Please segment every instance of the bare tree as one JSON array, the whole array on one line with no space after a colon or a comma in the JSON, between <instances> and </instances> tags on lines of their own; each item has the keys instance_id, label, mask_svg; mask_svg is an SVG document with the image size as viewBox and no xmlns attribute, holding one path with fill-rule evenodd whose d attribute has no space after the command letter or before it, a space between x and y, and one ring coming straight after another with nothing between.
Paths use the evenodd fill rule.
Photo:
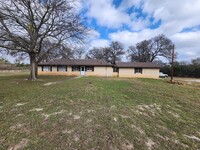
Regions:
<instances>
[{"instance_id":1,"label":"bare tree","mask_svg":"<svg viewBox=\"0 0 200 150\"><path fill-rule=\"evenodd\" d=\"M115 64L115 62L121 60L121 56L124 54L125 54L123 46L120 42L116 41L113 42L112 41L109 47L94 48L90 50L86 56L88 58L100 59L104 59L106 61L110 63Z\"/></svg>"},{"instance_id":2,"label":"bare tree","mask_svg":"<svg viewBox=\"0 0 200 150\"><path fill-rule=\"evenodd\" d=\"M146 62L152 62L159 57L159 56L164 57L169 59L171 57L171 53L173 45L172 41L169 39L164 35L159 35L151 39L142 41L136 44L136 47L133 46L129 47L128 51L128 57L131 61Z\"/></svg>"},{"instance_id":3,"label":"bare tree","mask_svg":"<svg viewBox=\"0 0 200 150\"><path fill-rule=\"evenodd\" d=\"M53 43L54 50L62 44L64 45L71 42L83 42L86 35L88 31L84 24L81 22L81 18L74 4L75 1L67 0L47 0L43 1L39 0L0 0L0 47L7 51L11 54L27 54L29 57L31 66L30 79L35 81L36 67L37 63L36 58L42 53L44 54L50 51L47 49L43 50L44 43L50 41ZM50 50L52 53L55 52ZM49 48L52 49L52 47Z\"/></svg>"},{"instance_id":4,"label":"bare tree","mask_svg":"<svg viewBox=\"0 0 200 150\"><path fill-rule=\"evenodd\" d=\"M105 56L103 48L98 48L94 47L93 49L89 50L88 56L91 58L98 59L104 59L104 54Z\"/></svg>"},{"instance_id":5,"label":"bare tree","mask_svg":"<svg viewBox=\"0 0 200 150\"><path fill-rule=\"evenodd\" d=\"M45 41L42 43L42 47L40 53L36 55L36 60L37 64L43 62L47 62L53 59L61 56L61 54L60 47L63 45L57 45L57 43L54 43L48 40L49 41Z\"/></svg>"},{"instance_id":6,"label":"bare tree","mask_svg":"<svg viewBox=\"0 0 200 150\"><path fill-rule=\"evenodd\" d=\"M75 48L74 51L74 58L80 59L84 57L83 56L85 53L85 49L82 47L78 47L80 48Z\"/></svg>"},{"instance_id":7,"label":"bare tree","mask_svg":"<svg viewBox=\"0 0 200 150\"><path fill-rule=\"evenodd\" d=\"M128 59L132 62L139 60L139 56L138 51L135 46L130 46L127 50L128 56L127 54L127 59Z\"/></svg>"},{"instance_id":8,"label":"bare tree","mask_svg":"<svg viewBox=\"0 0 200 150\"><path fill-rule=\"evenodd\" d=\"M121 60L121 56L125 54L123 45L119 42L117 41L113 41L115 42L111 42L109 49L110 57L110 62L113 64L117 63L116 62L116 61L120 61Z\"/></svg>"},{"instance_id":9,"label":"bare tree","mask_svg":"<svg viewBox=\"0 0 200 150\"><path fill-rule=\"evenodd\" d=\"M171 53L173 46L174 45L170 39L165 36L166 35L160 34L162 35L159 35L155 37L150 40L151 41L150 46L151 50L150 48L150 62L151 62L157 58L159 56L166 57L164 58L170 59L171 57Z\"/></svg>"},{"instance_id":10,"label":"bare tree","mask_svg":"<svg viewBox=\"0 0 200 150\"><path fill-rule=\"evenodd\" d=\"M153 41L149 40L143 40L145 41L141 41L141 42L136 44L137 53L137 57L136 61L147 62L151 61L150 60L151 54L152 44L151 42Z\"/></svg>"},{"instance_id":11,"label":"bare tree","mask_svg":"<svg viewBox=\"0 0 200 150\"><path fill-rule=\"evenodd\" d=\"M96 59L103 59L108 62L110 62L110 55L111 57L110 51L110 47L106 47L102 48L104 47L99 48L95 48L94 46L94 48L90 50L86 56L86 58L90 58L91 60L91 58Z\"/></svg>"},{"instance_id":12,"label":"bare tree","mask_svg":"<svg viewBox=\"0 0 200 150\"><path fill-rule=\"evenodd\" d=\"M68 47L62 45L59 49L60 52L59 53L61 58L68 59L74 59L74 50L73 52L72 48Z\"/></svg>"}]
</instances>

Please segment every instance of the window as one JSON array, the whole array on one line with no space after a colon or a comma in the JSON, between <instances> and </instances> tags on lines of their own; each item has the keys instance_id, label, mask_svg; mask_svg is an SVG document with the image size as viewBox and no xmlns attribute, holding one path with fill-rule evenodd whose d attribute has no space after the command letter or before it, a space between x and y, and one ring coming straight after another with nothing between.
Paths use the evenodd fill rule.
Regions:
<instances>
[{"instance_id":1,"label":"window","mask_svg":"<svg viewBox=\"0 0 200 150\"><path fill-rule=\"evenodd\" d=\"M120 70L116 67L113 67L113 72L118 72Z\"/></svg>"},{"instance_id":2,"label":"window","mask_svg":"<svg viewBox=\"0 0 200 150\"><path fill-rule=\"evenodd\" d=\"M142 74L142 68L135 68L135 74L138 74L136 73L141 74Z\"/></svg>"},{"instance_id":3,"label":"window","mask_svg":"<svg viewBox=\"0 0 200 150\"><path fill-rule=\"evenodd\" d=\"M43 66L43 69L41 70L46 71L52 71L52 67L50 66Z\"/></svg>"},{"instance_id":4,"label":"window","mask_svg":"<svg viewBox=\"0 0 200 150\"><path fill-rule=\"evenodd\" d=\"M60 72L66 72L67 70L67 66L57 66L57 71Z\"/></svg>"},{"instance_id":5,"label":"window","mask_svg":"<svg viewBox=\"0 0 200 150\"><path fill-rule=\"evenodd\" d=\"M80 67L78 66L72 66L72 71L80 71Z\"/></svg>"},{"instance_id":6,"label":"window","mask_svg":"<svg viewBox=\"0 0 200 150\"><path fill-rule=\"evenodd\" d=\"M94 71L94 66L86 66L86 71L90 72Z\"/></svg>"}]
</instances>

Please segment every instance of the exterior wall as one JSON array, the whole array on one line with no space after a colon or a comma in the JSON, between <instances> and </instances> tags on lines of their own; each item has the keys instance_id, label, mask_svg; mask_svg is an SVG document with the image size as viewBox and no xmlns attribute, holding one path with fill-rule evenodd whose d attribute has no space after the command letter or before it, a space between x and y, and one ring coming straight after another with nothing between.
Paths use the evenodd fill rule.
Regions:
<instances>
[{"instance_id":1,"label":"exterior wall","mask_svg":"<svg viewBox=\"0 0 200 150\"><path fill-rule=\"evenodd\" d=\"M112 72L112 77L118 77L119 75L119 73L117 72Z\"/></svg>"},{"instance_id":2,"label":"exterior wall","mask_svg":"<svg viewBox=\"0 0 200 150\"><path fill-rule=\"evenodd\" d=\"M155 69L151 68L153 69L149 69L143 68L142 70L142 74L137 73L136 75L135 73L135 69L133 68L119 68L119 77L132 78L159 78L159 69Z\"/></svg>"},{"instance_id":3,"label":"exterior wall","mask_svg":"<svg viewBox=\"0 0 200 150\"><path fill-rule=\"evenodd\" d=\"M137 73L136 75L135 73L135 69L133 68L119 68L119 73L115 72L113 72L113 68L111 67L96 67L95 65L94 70L95 71L87 71L85 72L85 76L99 76L112 77L116 77L133 78L159 78L159 69L151 69L143 68L142 70L142 74ZM42 71L42 67L40 66L38 66L38 75L59 75L74 76L78 76L80 75L80 71L73 71L72 73L72 67L70 66L67 67L67 72L57 72L57 66L52 66L52 71Z\"/></svg>"},{"instance_id":4,"label":"exterior wall","mask_svg":"<svg viewBox=\"0 0 200 150\"><path fill-rule=\"evenodd\" d=\"M112 67L96 67L95 65L94 70L95 71L86 71L85 74L87 76L102 76L111 77L112 75Z\"/></svg>"},{"instance_id":5,"label":"exterior wall","mask_svg":"<svg viewBox=\"0 0 200 150\"><path fill-rule=\"evenodd\" d=\"M52 71L42 71L42 67L40 66L38 66L38 75L61 75L74 76L78 76L80 75L80 71L72 71L72 67L71 66L67 66L67 72L58 72L57 70L57 66L52 66ZM85 76L106 76L111 77L113 72L113 71L112 67L96 67L95 65L94 70L95 71L85 71Z\"/></svg>"}]
</instances>

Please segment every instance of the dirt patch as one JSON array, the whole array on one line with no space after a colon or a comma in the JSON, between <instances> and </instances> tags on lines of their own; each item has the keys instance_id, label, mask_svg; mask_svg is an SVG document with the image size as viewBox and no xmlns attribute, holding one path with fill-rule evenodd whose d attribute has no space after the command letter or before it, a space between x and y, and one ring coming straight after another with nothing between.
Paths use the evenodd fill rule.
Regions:
<instances>
[{"instance_id":1,"label":"dirt patch","mask_svg":"<svg viewBox=\"0 0 200 150\"><path fill-rule=\"evenodd\" d=\"M34 108L28 111L37 111L38 112L43 110L43 108Z\"/></svg>"},{"instance_id":2,"label":"dirt patch","mask_svg":"<svg viewBox=\"0 0 200 150\"><path fill-rule=\"evenodd\" d=\"M129 116L123 115L119 115L122 117L120 118L126 119L131 117Z\"/></svg>"},{"instance_id":3,"label":"dirt patch","mask_svg":"<svg viewBox=\"0 0 200 150\"><path fill-rule=\"evenodd\" d=\"M60 83L62 82L60 82L49 82L42 85L47 86L54 85Z\"/></svg>"},{"instance_id":4,"label":"dirt patch","mask_svg":"<svg viewBox=\"0 0 200 150\"><path fill-rule=\"evenodd\" d=\"M17 124L12 126L9 128L12 130L17 130L23 127L25 124Z\"/></svg>"},{"instance_id":5,"label":"dirt patch","mask_svg":"<svg viewBox=\"0 0 200 150\"><path fill-rule=\"evenodd\" d=\"M28 103L18 103L15 105L16 107L26 105Z\"/></svg>"},{"instance_id":6,"label":"dirt patch","mask_svg":"<svg viewBox=\"0 0 200 150\"><path fill-rule=\"evenodd\" d=\"M94 110L87 110L88 113L95 112Z\"/></svg>"},{"instance_id":7,"label":"dirt patch","mask_svg":"<svg viewBox=\"0 0 200 150\"><path fill-rule=\"evenodd\" d=\"M74 141L77 142L80 140L80 135L76 134L74 136Z\"/></svg>"},{"instance_id":8,"label":"dirt patch","mask_svg":"<svg viewBox=\"0 0 200 150\"><path fill-rule=\"evenodd\" d=\"M67 111L65 110L60 110L62 111L52 113L50 114L43 114L45 113L41 114L45 117L45 120L49 118L51 116L52 116L65 113Z\"/></svg>"},{"instance_id":9,"label":"dirt patch","mask_svg":"<svg viewBox=\"0 0 200 150\"><path fill-rule=\"evenodd\" d=\"M18 117L24 116L24 114L20 114L22 113L18 114L15 116Z\"/></svg>"},{"instance_id":10,"label":"dirt patch","mask_svg":"<svg viewBox=\"0 0 200 150\"><path fill-rule=\"evenodd\" d=\"M67 130L67 129L61 132L64 134L68 133L67 134L73 133L72 132L72 130Z\"/></svg>"},{"instance_id":11,"label":"dirt patch","mask_svg":"<svg viewBox=\"0 0 200 150\"><path fill-rule=\"evenodd\" d=\"M78 76L76 77L73 78L76 79L83 77L81 76Z\"/></svg>"},{"instance_id":12,"label":"dirt patch","mask_svg":"<svg viewBox=\"0 0 200 150\"><path fill-rule=\"evenodd\" d=\"M200 138L197 137L193 135L191 136L187 135L183 135L186 137L190 139L195 140L199 142L200 142Z\"/></svg>"},{"instance_id":13,"label":"dirt patch","mask_svg":"<svg viewBox=\"0 0 200 150\"><path fill-rule=\"evenodd\" d=\"M189 148L189 146L180 142L180 141L175 139L174 141L173 139L174 143L175 143L180 145L184 147L185 148Z\"/></svg>"},{"instance_id":14,"label":"dirt patch","mask_svg":"<svg viewBox=\"0 0 200 150\"><path fill-rule=\"evenodd\" d=\"M79 117L81 116L77 115L72 116L74 117L74 120L77 120L81 118Z\"/></svg>"},{"instance_id":15,"label":"dirt patch","mask_svg":"<svg viewBox=\"0 0 200 150\"><path fill-rule=\"evenodd\" d=\"M13 150L24 149L28 144L29 140L27 139L22 139L18 144L13 147L12 147L7 150Z\"/></svg>"},{"instance_id":16,"label":"dirt patch","mask_svg":"<svg viewBox=\"0 0 200 150\"><path fill-rule=\"evenodd\" d=\"M143 115L149 117L151 116L149 115L154 116L155 116L157 112L160 112L161 110L161 106L154 103L155 104L145 105L137 105L136 108L133 109L133 111L140 115Z\"/></svg>"},{"instance_id":17,"label":"dirt patch","mask_svg":"<svg viewBox=\"0 0 200 150\"><path fill-rule=\"evenodd\" d=\"M179 82L185 85L185 84L190 85L198 85L196 86L200 85L200 79L192 78L175 78L175 81Z\"/></svg>"},{"instance_id":18,"label":"dirt patch","mask_svg":"<svg viewBox=\"0 0 200 150\"><path fill-rule=\"evenodd\" d=\"M170 111L167 112L173 116L173 117L178 118L180 117L180 115L176 113L174 113Z\"/></svg>"},{"instance_id":19,"label":"dirt patch","mask_svg":"<svg viewBox=\"0 0 200 150\"><path fill-rule=\"evenodd\" d=\"M53 82L49 82L42 85L46 86L55 85L56 84L61 83L66 80L62 80L63 81ZM78 76L73 78L67 79L67 80L78 79L76 78L81 78L81 76Z\"/></svg>"},{"instance_id":20,"label":"dirt patch","mask_svg":"<svg viewBox=\"0 0 200 150\"><path fill-rule=\"evenodd\" d=\"M132 128L135 130L139 131L139 133L144 134L145 134L145 131L141 129L142 128L132 124L131 127Z\"/></svg>"},{"instance_id":21,"label":"dirt patch","mask_svg":"<svg viewBox=\"0 0 200 150\"><path fill-rule=\"evenodd\" d=\"M117 122L117 118L115 117L112 119L116 122Z\"/></svg>"},{"instance_id":22,"label":"dirt patch","mask_svg":"<svg viewBox=\"0 0 200 150\"><path fill-rule=\"evenodd\" d=\"M134 149L133 143L132 145L129 141L127 141L122 145L122 149L125 150L130 150Z\"/></svg>"},{"instance_id":23,"label":"dirt patch","mask_svg":"<svg viewBox=\"0 0 200 150\"><path fill-rule=\"evenodd\" d=\"M110 107L111 110L115 110L116 108L116 106L114 105Z\"/></svg>"},{"instance_id":24,"label":"dirt patch","mask_svg":"<svg viewBox=\"0 0 200 150\"><path fill-rule=\"evenodd\" d=\"M155 142L154 142L150 139L148 139L146 143L145 143L149 150L156 148L155 147Z\"/></svg>"},{"instance_id":25,"label":"dirt patch","mask_svg":"<svg viewBox=\"0 0 200 150\"><path fill-rule=\"evenodd\" d=\"M156 134L156 136L166 141L170 140L169 139L168 137L160 135L161 134Z\"/></svg>"}]
</instances>

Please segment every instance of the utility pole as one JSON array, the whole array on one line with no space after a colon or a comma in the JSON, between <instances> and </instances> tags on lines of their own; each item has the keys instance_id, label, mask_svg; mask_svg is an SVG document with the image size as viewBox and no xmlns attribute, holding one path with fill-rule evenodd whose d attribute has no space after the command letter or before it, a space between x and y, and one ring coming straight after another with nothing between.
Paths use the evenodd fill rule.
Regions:
<instances>
[{"instance_id":1,"label":"utility pole","mask_svg":"<svg viewBox=\"0 0 200 150\"><path fill-rule=\"evenodd\" d=\"M171 82L173 82L174 70L174 46L173 44L172 51L172 56L171 69Z\"/></svg>"}]
</instances>

